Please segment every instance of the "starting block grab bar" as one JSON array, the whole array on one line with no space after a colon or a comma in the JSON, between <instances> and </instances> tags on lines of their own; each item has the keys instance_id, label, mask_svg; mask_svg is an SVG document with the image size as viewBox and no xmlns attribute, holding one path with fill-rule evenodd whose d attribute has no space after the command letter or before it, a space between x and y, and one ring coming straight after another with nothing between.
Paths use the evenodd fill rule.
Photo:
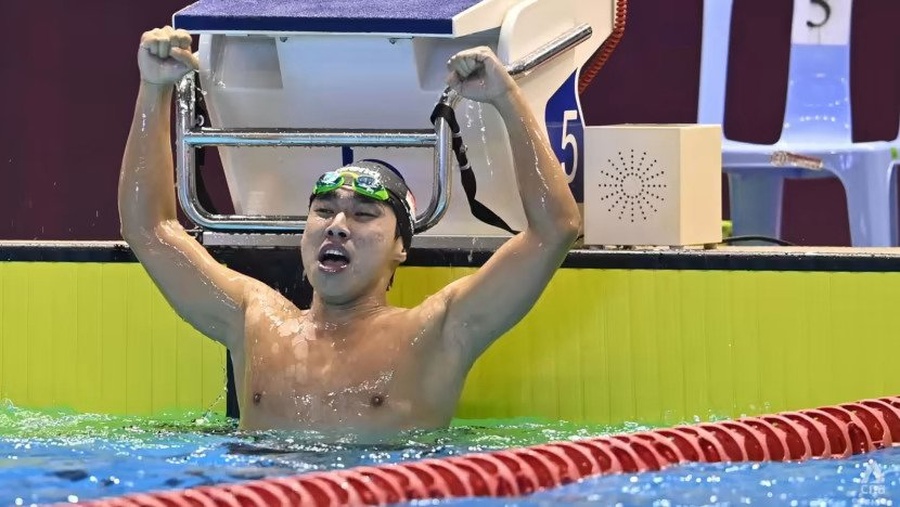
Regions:
<instances>
[{"instance_id":1,"label":"starting block grab bar","mask_svg":"<svg viewBox=\"0 0 900 507\"><path fill-rule=\"evenodd\" d=\"M186 216L200 228L216 231L236 233L259 232L277 233L284 232L303 232L307 221L294 216L264 215L216 214L208 211L199 202L196 180L196 148L206 146L281 147L341 147L348 146L414 148L434 147L434 184L430 203L415 219L415 232L420 233L436 225L446 212L450 197L453 133L446 119L439 116L435 121L434 130L398 129L387 131L363 129L341 131L288 128L218 129L198 125L195 106L196 92L194 73L188 73L177 85L177 118L175 123L176 135L178 200ZM522 77L537 67L588 39L592 33L590 25L582 24L562 34L506 68L513 78ZM453 109L460 98L447 87L439 100Z\"/></svg>"}]
</instances>

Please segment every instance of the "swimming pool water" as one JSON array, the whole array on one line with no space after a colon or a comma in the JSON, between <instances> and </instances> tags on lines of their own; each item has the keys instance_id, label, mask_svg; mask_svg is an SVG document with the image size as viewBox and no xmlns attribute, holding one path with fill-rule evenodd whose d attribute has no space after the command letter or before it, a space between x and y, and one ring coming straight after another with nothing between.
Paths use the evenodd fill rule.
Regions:
<instances>
[{"instance_id":1,"label":"swimming pool water","mask_svg":"<svg viewBox=\"0 0 900 507\"><path fill-rule=\"evenodd\" d=\"M491 507L597 506L645 507L774 505L781 506L888 506L900 503L900 448L892 448L855 456L845 459L820 459L794 463L772 462L724 464L689 463L654 472L613 475L591 478L551 490L536 493L526 498L500 499L460 499L409 502L403 506Z\"/></svg>"},{"instance_id":2,"label":"swimming pool water","mask_svg":"<svg viewBox=\"0 0 900 507\"><path fill-rule=\"evenodd\" d=\"M7 405L0 406L0 505L19 505L86 500L138 492L166 490L374 464L389 463L523 446L649 428L627 425L619 427L585 426L562 422L458 420L449 430L411 433L383 445L363 445L349 441L329 444L315 434L266 432L246 433L237 430L233 421L215 415L181 414L158 418L122 417L54 411L30 411ZM900 449L887 449L840 460L814 460L798 463L685 464L660 471L592 478L524 498L427 500L401 504L406 507L420 506L527 507L572 505L669 506L706 505L723 506L754 505L822 506L891 505L900 501Z\"/></svg>"},{"instance_id":3,"label":"swimming pool water","mask_svg":"<svg viewBox=\"0 0 900 507\"><path fill-rule=\"evenodd\" d=\"M88 500L131 493L175 489L318 471L463 454L641 429L633 425L619 427L585 426L562 422L549 423L523 420L495 421L457 420L448 430L410 433L383 445L364 445L349 441L333 443L309 433L263 432L245 433L237 430L234 421L215 415L181 414L160 418L121 417L60 411L32 411L6 404L0 407L0 505L28 505L40 503Z\"/></svg>"}]
</instances>

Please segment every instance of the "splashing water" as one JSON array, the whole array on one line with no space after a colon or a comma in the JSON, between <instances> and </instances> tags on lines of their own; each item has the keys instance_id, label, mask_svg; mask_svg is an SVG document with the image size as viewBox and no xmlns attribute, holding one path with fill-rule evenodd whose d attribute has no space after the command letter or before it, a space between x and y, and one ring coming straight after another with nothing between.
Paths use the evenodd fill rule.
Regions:
<instances>
[{"instance_id":1,"label":"splashing water","mask_svg":"<svg viewBox=\"0 0 900 507\"><path fill-rule=\"evenodd\" d=\"M633 424L616 427L530 420L455 420L450 428L437 431L411 431L378 445L357 443L351 438L334 440L314 432L284 431L249 432L239 430L235 421L213 413L181 413L155 417L118 416L80 413L65 410L45 411L28 410L7 404L0 406L0 505L79 501L139 492L176 489L366 465L373 465L486 451L642 429Z\"/></svg>"}]
</instances>

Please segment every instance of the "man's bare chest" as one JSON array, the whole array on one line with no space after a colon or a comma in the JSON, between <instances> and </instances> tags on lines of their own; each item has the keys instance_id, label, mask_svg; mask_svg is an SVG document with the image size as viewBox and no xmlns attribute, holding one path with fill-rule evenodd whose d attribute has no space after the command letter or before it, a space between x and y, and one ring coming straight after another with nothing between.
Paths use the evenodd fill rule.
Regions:
<instances>
[{"instance_id":1,"label":"man's bare chest","mask_svg":"<svg viewBox=\"0 0 900 507\"><path fill-rule=\"evenodd\" d=\"M247 357L248 367L245 372L245 403L278 416L310 421L325 421L361 417L367 414L410 410L416 400L421 398L418 370L420 361L414 345L408 340L390 340L374 338L368 342L361 340L351 344L319 339L308 334L299 333L293 336L267 336L248 344Z\"/></svg>"},{"instance_id":2,"label":"man's bare chest","mask_svg":"<svg viewBox=\"0 0 900 507\"><path fill-rule=\"evenodd\" d=\"M251 311L246 322L240 379L242 421L249 427L275 427L279 426L332 427L336 424L375 427L401 427L419 418L445 418L449 409L434 410L449 403L442 403L455 388L460 376L454 374L456 362L441 351L438 320L411 312L390 310L373 318L359 319L345 327L316 324L303 312Z\"/></svg>"}]
</instances>

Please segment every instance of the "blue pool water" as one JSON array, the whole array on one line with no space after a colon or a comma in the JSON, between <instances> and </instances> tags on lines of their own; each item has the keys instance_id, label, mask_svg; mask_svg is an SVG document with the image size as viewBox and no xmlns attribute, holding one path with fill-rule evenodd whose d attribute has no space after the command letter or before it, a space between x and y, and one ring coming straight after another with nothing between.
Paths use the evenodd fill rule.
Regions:
<instances>
[{"instance_id":1,"label":"blue pool water","mask_svg":"<svg viewBox=\"0 0 900 507\"><path fill-rule=\"evenodd\" d=\"M454 455L644 429L633 425L618 427L586 427L562 422L510 421L458 421L447 431L410 433L390 443L374 446L349 442L327 443L310 434L284 433L241 433L230 420L210 416L196 417L189 414L153 419L21 410L8 405L0 407L0 505L25 505L95 499L143 491L157 491L349 467ZM888 449L841 460L815 460L797 463L686 464L658 472L614 475L589 479L524 498L427 500L402 504L407 507L428 505L497 507L502 506L613 505L631 506L742 505L801 505L808 506L891 505L900 499L900 449Z\"/></svg>"},{"instance_id":2,"label":"blue pool water","mask_svg":"<svg viewBox=\"0 0 900 507\"><path fill-rule=\"evenodd\" d=\"M592 478L551 490L536 493L527 498L503 499L459 499L410 502L406 506L499 507L586 506L590 505L647 507L775 505L782 506L888 506L900 503L900 449L886 449L841 460L824 459L793 463L774 462L725 464L686 464L655 472L614 475Z\"/></svg>"},{"instance_id":3,"label":"blue pool water","mask_svg":"<svg viewBox=\"0 0 900 507\"><path fill-rule=\"evenodd\" d=\"M365 445L352 442L326 442L314 434L269 432L247 433L237 431L233 421L220 417L185 414L156 419L24 410L3 404L0 408L0 506L98 499L131 493L175 489L318 471L454 455L590 436L594 434L637 430L637 426L609 427L584 427L562 422L542 423L531 421L456 421L453 427L443 431L410 433L385 444Z\"/></svg>"}]
</instances>

